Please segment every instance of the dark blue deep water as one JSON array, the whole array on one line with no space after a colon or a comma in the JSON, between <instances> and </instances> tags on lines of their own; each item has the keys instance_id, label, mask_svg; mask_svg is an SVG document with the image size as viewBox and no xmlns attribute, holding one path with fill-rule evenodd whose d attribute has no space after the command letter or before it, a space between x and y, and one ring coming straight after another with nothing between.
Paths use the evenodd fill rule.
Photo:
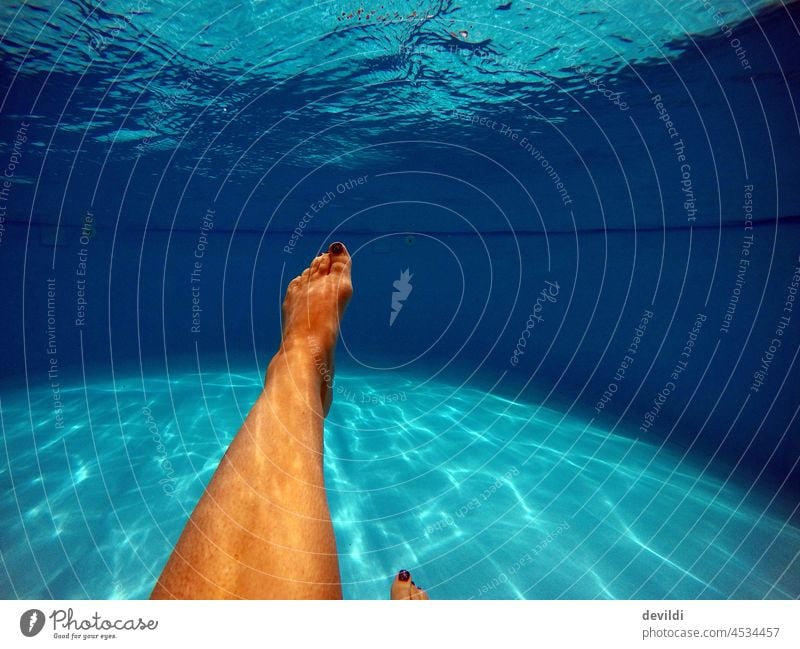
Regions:
<instances>
[{"instance_id":1,"label":"dark blue deep water","mask_svg":"<svg viewBox=\"0 0 800 649\"><path fill-rule=\"evenodd\" d=\"M259 390L267 362L280 341L279 307L287 282L333 241L344 240L353 256L354 296L343 323L333 407L326 425L326 478L347 598L383 598L392 573L404 566L438 598L799 598L800 318L800 3L759 0L487 2L357 2L74 0L60 3L4 2L0 12L0 268L3 314L0 360L0 596L7 598L146 598L192 509Z\"/></svg>"}]
</instances>

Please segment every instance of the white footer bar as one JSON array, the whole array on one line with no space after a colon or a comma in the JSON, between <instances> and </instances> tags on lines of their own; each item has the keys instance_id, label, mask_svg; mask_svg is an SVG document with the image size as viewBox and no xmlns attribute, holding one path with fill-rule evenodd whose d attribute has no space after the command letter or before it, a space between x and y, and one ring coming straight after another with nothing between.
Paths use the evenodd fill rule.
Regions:
<instances>
[{"instance_id":1,"label":"white footer bar","mask_svg":"<svg viewBox=\"0 0 800 649\"><path fill-rule=\"evenodd\" d=\"M487 602L166 602L130 601L0 601L0 647L98 646L147 648L196 646L253 647L315 646L381 649L429 647L434 642L466 647L543 647L566 643L571 646L645 647L649 646L724 647L800 647L800 601L647 601L555 602L551 601Z\"/></svg>"}]
</instances>

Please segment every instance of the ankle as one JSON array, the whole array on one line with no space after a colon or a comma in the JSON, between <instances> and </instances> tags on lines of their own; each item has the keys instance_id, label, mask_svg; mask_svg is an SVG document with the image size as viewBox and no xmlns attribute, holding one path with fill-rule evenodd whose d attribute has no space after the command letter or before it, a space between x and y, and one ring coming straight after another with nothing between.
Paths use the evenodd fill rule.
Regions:
<instances>
[{"instance_id":1,"label":"ankle","mask_svg":"<svg viewBox=\"0 0 800 649\"><path fill-rule=\"evenodd\" d=\"M267 370L268 377L286 372L292 373L301 372L303 373L314 368L313 357L309 350L294 346L288 346L282 343L278 350L270 361Z\"/></svg>"},{"instance_id":2,"label":"ankle","mask_svg":"<svg viewBox=\"0 0 800 649\"><path fill-rule=\"evenodd\" d=\"M333 370L331 360L332 354L324 351L322 347L317 344L310 336L308 340L303 339L283 340L278 351L273 357L269 364L267 371L267 378L287 372L296 380L308 376L316 382L324 381L333 382Z\"/></svg>"},{"instance_id":3,"label":"ankle","mask_svg":"<svg viewBox=\"0 0 800 649\"><path fill-rule=\"evenodd\" d=\"M308 334L303 335L284 337L279 348L279 353L284 353L294 356L311 358L320 371L326 368L330 370L330 360L332 357L335 344L335 338L331 343L327 341L327 337L323 336Z\"/></svg>"}]
</instances>

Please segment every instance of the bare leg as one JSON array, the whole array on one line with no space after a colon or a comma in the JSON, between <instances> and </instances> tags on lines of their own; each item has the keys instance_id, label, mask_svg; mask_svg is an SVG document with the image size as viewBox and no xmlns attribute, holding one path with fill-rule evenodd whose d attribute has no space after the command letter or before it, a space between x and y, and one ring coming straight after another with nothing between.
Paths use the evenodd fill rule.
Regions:
<instances>
[{"instance_id":1,"label":"bare leg","mask_svg":"<svg viewBox=\"0 0 800 649\"><path fill-rule=\"evenodd\" d=\"M334 349L338 335L340 318L351 295L350 255L342 244L332 244L329 251L317 257L303 274L290 282L283 307L284 327L281 347L269 365L265 387L227 451L182 534L152 593L152 598L205 599L228 598L342 598L335 540L323 480L323 419L330 407Z\"/></svg>"}]
</instances>

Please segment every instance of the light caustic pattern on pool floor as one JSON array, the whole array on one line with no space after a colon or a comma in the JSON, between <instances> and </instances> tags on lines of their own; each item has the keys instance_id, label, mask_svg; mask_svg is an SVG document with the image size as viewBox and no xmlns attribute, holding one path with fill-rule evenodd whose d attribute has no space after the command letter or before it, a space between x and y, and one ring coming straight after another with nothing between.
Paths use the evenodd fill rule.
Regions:
<instances>
[{"instance_id":1,"label":"light caustic pattern on pool floor","mask_svg":"<svg viewBox=\"0 0 800 649\"><path fill-rule=\"evenodd\" d=\"M408 568L434 598L797 598L800 594L800 579L795 562L800 546L800 531L764 510L769 497L745 493L664 449L588 426L586 421L475 389L393 373L367 374L339 370L334 405L326 425L326 473L346 598L386 598L388 581L398 568ZM2 518L0 592L3 597L112 598L146 597L197 499L259 390L261 379L257 374L180 374L160 379L134 379L64 390L64 429L54 430L50 389L14 395L7 393L2 402L3 436L0 488L8 495L0 506Z\"/></svg>"}]
</instances>

